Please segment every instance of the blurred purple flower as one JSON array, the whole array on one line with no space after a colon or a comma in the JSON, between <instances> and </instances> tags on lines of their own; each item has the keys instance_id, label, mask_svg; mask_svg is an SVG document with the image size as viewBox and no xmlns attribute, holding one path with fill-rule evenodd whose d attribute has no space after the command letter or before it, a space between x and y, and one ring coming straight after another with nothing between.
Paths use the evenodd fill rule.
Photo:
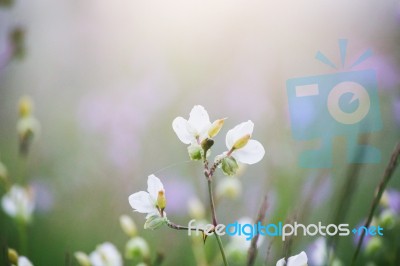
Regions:
<instances>
[{"instance_id":1,"label":"blurred purple flower","mask_svg":"<svg viewBox=\"0 0 400 266\"><path fill-rule=\"evenodd\" d=\"M33 181L31 185L35 192L35 207L38 212L46 213L52 210L54 203L54 196L48 185L43 181Z\"/></svg>"},{"instance_id":2,"label":"blurred purple flower","mask_svg":"<svg viewBox=\"0 0 400 266\"><path fill-rule=\"evenodd\" d=\"M384 55L373 55L373 56L355 68L366 69L370 68L376 70L377 74L378 84L378 88L384 90L392 90L399 86L400 82L400 70L399 65L395 63L393 59L388 57Z\"/></svg>"},{"instance_id":3,"label":"blurred purple flower","mask_svg":"<svg viewBox=\"0 0 400 266\"><path fill-rule=\"evenodd\" d=\"M357 246L359 241L362 234L363 229L360 229L361 226L362 228L365 224L365 221L358 223L354 228L359 228L357 234L356 232L353 236L353 242L355 246ZM364 234L364 236L362 244L362 248L365 248L371 238L372 237L368 234Z\"/></svg>"},{"instance_id":4,"label":"blurred purple flower","mask_svg":"<svg viewBox=\"0 0 400 266\"><path fill-rule=\"evenodd\" d=\"M389 207L395 214L400 215L400 192L394 189L389 189L387 192L388 197L388 201Z\"/></svg>"},{"instance_id":5,"label":"blurred purple flower","mask_svg":"<svg viewBox=\"0 0 400 266\"><path fill-rule=\"evenodd\" d=\"M326 239L322 237L318 237L314 242L309 245L306 252L308 255L308 260L309 266L322 266L326 264L328 255Z\"/></svg>"},{"instance_id":6,"label":"blurred purple flower","mask_svg":"<svg viewBox=\"0 0 400 266\"><path fill-rule=\"evenodd\" d=\"M182 215L187 214L187 202L195 195L192 184L182 180L182 178L175 178L173 179L165 178L161 180L163 181L166 193L167 205L166 210L167 214L180 214Z\"/></svg>"},{"instance_id":7,"label":"blurred purple flower","mask_svg":"<svg viewBox=\"0 0 400 266\"><path fill-rule=\"evenodd\" d=\"M155 85L152 80L145 80L132 89L129 86L117 87L102 93L96 92L88 94L82 98L78 112L78 118L82 128L91 134L101 134L106 137L106 146L108 150L109 159L119 168L132 167L132 162L140 158L141 139L145 134L151 119L170 102L173 98L174 93L167 88Z\"/></svg>"}]
</instances>

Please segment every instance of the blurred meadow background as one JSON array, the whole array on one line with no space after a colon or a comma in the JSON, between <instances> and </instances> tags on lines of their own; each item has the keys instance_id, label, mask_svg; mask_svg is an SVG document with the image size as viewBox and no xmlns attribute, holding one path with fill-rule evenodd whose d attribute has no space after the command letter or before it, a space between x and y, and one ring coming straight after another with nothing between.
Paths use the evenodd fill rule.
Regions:
<instances>
[{"instance_id":1,"label":"blurred meadow background","mask_svg":"<svg viewBox=\"0 0 400 266\"><path fill-rule=\"evenodd\" d=\"M34 217L27 230L28 244L26 255L36 265L63 265L69 256L72 265L78 265L71 255L76 251L92 252L99 243L112 242L123 252L127 238L121 230L118 220L120 215L127 214L133 218L139 229L139 233L149 244L153 259L157 251L164 254L164 265L197 265L191 245L192 241L184 231L175 231L166 227L153 231L143 229L144 215L133 212L128 202L128 195L147 188L147 176L153 173L161 178L166 190L168 218L184 226L190 219L187 203L194 195L208 208L207 188L200 163L190 162L186 150L173 131L170 123L179 115L187 119L192 106L201 104L208 110L211 120L228 117L220 134L215 139L215 155L224 150L226 130L250 119L255 123L254 137L264 145L267 154L260 163L247 167L238 178L241 190L220 199L217 207L220 223L230 223L244 216L255 217L264 194L268 195L269 206L266 219L268 223L284 221L296 213L300 223L332 223L337 206L346 195L342 193L350 165L345 159L346 142L344 136L334 139L333 167L329 169L306 169L299 166L298 157L308 144L294 140L292 136L285 82L290 78L334 73L338 71L314 59L316 52L321 51L333 62L340 63L338 39L348 39L347 59L352 62L369 48L374 55L354 69L374 69L377 74L382 130L368 134L368 142L382 151L381 163L357 166L359 171L358 182L345 205L348 209L344 221L353 226L363 221L367 215L375 190L400 134L400 1L361 1L138 1L134 0L98 1L0 0L0 161L7 167L11 181L22 180L34 188L36 195ZM16 127L18 119L18 101L25 94L33 99L35 116L41 124L40 136L32 144L27 160L19 157ZM0 241L18 249L19 245L17 230L11 218L0 210ZM352 236L340 238L336 255L348 266L355 249ZM306 250L316 237L298 237L293 240L292 255ZM275 238L267 265L273 265L282 257L283 242ZM214 237L205 244L208 262L219 256ZM256 265L263 265L271 238L267 238L260 247ZM400 178L398 170L388 187L400 190ZM363 265L369 259L362 254L358 265ZM218 171L214 180L217 184L224 176ZM226 235L221 241L228 243L230 238ZM392 244L400 246L398 236Z\"/></svg>"}]
</instances>

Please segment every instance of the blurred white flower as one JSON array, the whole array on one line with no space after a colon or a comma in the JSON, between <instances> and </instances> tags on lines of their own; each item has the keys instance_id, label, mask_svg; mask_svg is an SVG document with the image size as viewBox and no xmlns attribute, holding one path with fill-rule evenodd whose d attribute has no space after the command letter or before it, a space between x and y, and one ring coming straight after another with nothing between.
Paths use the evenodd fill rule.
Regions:
<instances>
[{"instance_id":1,"label":"blurred white flower","mask_svg":"<svg viewBox=\"0 0 400 266\"><path fill-rule=\"evenodd\" d=\"M18 259L18 266L33 266L33 265L28 258L24 257L25 256L20 256Z\"/></svg>"},{"instance_id":2,"label":"blurred white flower","mask_svg":"<svg viewBox=\"0 0 400 266\"><path fill-rule=\"evenodd\" d=\"M280 259L277 263L276 266L307 266L308 259L306 253L303 251L297 255L289 257L287 262L286 264L285 258Z\"/></svg>"},{"instance_id":3,"label":"blurred white flower","mask_svg":"<svg viewBox=\"0 0 400 266\"><path fill-rule=\"evenodd\" d=\"M129 202L131 206L134 210L138 212L147 214L146 219L151 219L153 220L158 217L166 217L166 213L163 211L166 205L165 192L164 187L162 183L159 178L154 175L150 175L147 182L148 186L147 191L149 192L141 191L133 194L129 196Z\"/></svg>"},{"instance_id":4,"label":"blurred white flower","mask_svg":"<svg viewBox=\"0 0 400 266\"><path fill-rule=\"evenodd\" d=\"M25 222L29 222L31 218L34 208L34 204L33 193L30 189L24 188L18 185L13 185L9 191L3 196L2 201L2 206L4 211L10 216L14 218Z\"/></svg>"},{"instance_id":5,"label":"blurred white flower","mask_svg":"<svg viewBox=\"0 0 400 266\"><path fill-rule=\"evenodd\" d=\"M137 232L136 224L135 223L130 216L126 215L121 215L119 219L120 223L120 225L125 234L126 234L131 237L135 236Z\"/></svg>"},{"instance_id":6,"label":"blurred white flower","mask_svg":"<svg viewBox=\"0 0 400 266\"><path fill-rule=\"evenodd\" d=\"M108 242L106 242L96 247L98 248L89 255L90 261L91 262L93 266L122 266L122 258L119 252L114 245Z\"/></svg>"},{"instance_id":7,"label":"blurred white flower","mask_svg":"<svg viewBox=\"0 0 400 266\"><path fill-rule=\"evenodd\" d=\"M126 244L125 249L125 256L128 260L129 259L148 258L150 255L150 249L146 241L141 237L134 237L129 240Z\"/></svg>"},{"instance_id":8,"label":"blurred white flower","mask_svg":"<svg viewBox=\"0 0 400 266\"><path fill-rule=\"evenodd\" d=\"M251 239L248 239L250 235L242 234L233 234L235 235L231 235L229 243L226 246L226 250L227 256L228 256L238 261L243 261L247 256L248 249L250 248L251 244ZM252 219L248 217L242 217L236 222L239 224L243 226L243 225L247 224L251 225L252 230L253 229L253 225L254 223ZM264 237L260 235L257 243L257 247L261 246L263 242L265 237Z\"/></svg>"},{"instance_id":9,"label":"blurred white flower","mask_svg":"<svg viewBox=\"0 0 400 266\"><path fill-rule=\"evenodd\" d=\"M240 196L242 191L242 187L241 182L237 179L239 178L231 177L225 177L219 181L216 187L216 194L217 198L224 197L231 199L234 199Z\"/></svg>"},{"instance_id":10,"label":"blurred white flower","mask_svg":"<svg viewBox=\"0 0 400 266\"><path fill-rule=\"evenodd\" d=\"M205 208L202 202L196 197L193 197L189 199L187 206L188 206L189 216L192 218L197 219L199 220L204 218L205 216Z\"/></svg>"},{"instance_id":11,"label":"blurred white flower","mask_svg":"<svg viewBox=\"0 0 400 266\"><path fill-rule=\"evenodd\" d=\"M227 132L226 139L226 145L228 149L228 155L230 155L234 158L239 162L247 164L253 164L258 162L264 157L265 152L264 148L261 143L255 140L251 139L254 127L254 123L250 120L238 125L232 129Z\"/></svg>"},{"instance_id":12,"label":"blurred white flower","mask_svg":"<svg viewBox=\"0 0 400 266\"><path fill-rule=\"evenodd\" d=\"M172 125L173 129L178 137L183 143L188 144L200 144L202 140L206 139L208 136L208 132L212 124L211 123L207 112L202 105L197 105L192 108L188 121L182 117L176 117L173 121Z\"/></svg>"}]
</instances>

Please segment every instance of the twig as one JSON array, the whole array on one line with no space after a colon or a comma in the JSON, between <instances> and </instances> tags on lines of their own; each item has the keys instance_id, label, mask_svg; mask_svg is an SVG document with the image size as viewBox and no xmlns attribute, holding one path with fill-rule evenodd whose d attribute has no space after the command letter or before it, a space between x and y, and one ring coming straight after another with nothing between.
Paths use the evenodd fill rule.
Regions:
<instances>
[{"instance_id":1,"label":"twig","mask_svg":"<svg viewBox=\"0 0 400 266\"><path fill-rule=\"evenodd\" d=\"M259 230L256 235L252 238L250 247L248 251L248 256L247 265L250 266L254 265L257 254L257 244L259 237ZM264 196L262 202L261 206L260 208L255 222L258 223L264 223L267 209L268 208L267 197L268 196Z\"/></svg>"},{"instance_id":2,"label":"twig","mask_svg":"<svg viewBox=\"0 0 400 266\"><path fill-rule=\"evenodd\" d=\"M369 228L371 222L375 211L378 205L384 191L398 164L398 159L400 155L400 143L398 143L395 148L392 154L389 162L385 169L384 173L380 182L377 187L377 191L376 195L373 200L371 205L367 220L364 226L367 228ZM358 256L365 235L365 231L363 230L360 238L359 239L357 247L353 257L351 265L355 265L356 260Z\"/></svg>"}]
</instances>

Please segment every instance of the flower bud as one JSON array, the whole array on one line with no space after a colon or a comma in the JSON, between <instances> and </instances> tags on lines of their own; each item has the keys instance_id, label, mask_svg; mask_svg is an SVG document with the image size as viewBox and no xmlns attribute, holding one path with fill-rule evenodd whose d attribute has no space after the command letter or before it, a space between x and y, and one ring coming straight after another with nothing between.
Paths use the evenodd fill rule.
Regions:
<instances>
[{"instance_id":1,"label":"flower bud","mask_svg":"<svg viewBox=\"0 0 400 266\"><path fill-rule=\"evenodd\" d=\"M365 249L366 254L373 255L377 252L383 247L383 243L381 238L376 236L374 237L372 237L368 242Z\"/></svg>"},{"instance_id":2,"label":"flower bud","mask_svg":"<svg viewBox=\"0 0 400 266\"><path fill-rule=\"evenodd\" d=\"M121 215L119 219L120 223L120 225L125 234L126 234L131 237L134 237L137 233L137 229L136 225L129 215Z\"/></svg>"},{"instance_id":3,"label":"flower bud","mask_svg":"<svg viewBox=\"0 0 400 266\"><path fill-rule=\"evenodd\" d=\"M33 108L33 104L31 98L27 96L22 96L24 97L20 98L18 106L19 116L20 117L27 117L31 115L32 113Z\"/></svg>"},{"instance_id":4,"label":"flower bud","mask_svg":"<svg viewBox=\"0 0 400 266\"><path fill-rule=\"evenodd\" d=\"M225 174L230 176L235 175L239 167L236 161L233 157L229 156L222 159L222 169L224 173Z\"/></svg>"},{"instance_id":5,"label":"flower bud","mask_svg":"<svg viewBox=\"0 0 400 266\"><path fill-rule=\"evenodd\" d=\"M249 134L247 134L245 135L236 141L233 146L233 149L238 149L242 148L247 144L251 137L251 135Z\"/></svg>"},{"instance_id":6,"label":"flower bud","mask_svg":"<svg viewBox=\"0 0 400 266\"><path fill-rule=\"evenodd\" d=\"M202 154L203 150L201 146L197 144L190 144L192 145L188 146L188 152L191 160L201 160L202 158Z\"/></svg>"},{"instance_id":7,"label":"flower bud","mask_svg":"<svg viewBox=\"0 0 400 266\"><path fill-rule=\"evenodd\" d=\"M80 266L91 266L90 260L87 254L86 254L82 252L78 251L79 252L75 252L74 255L75 258L78 262Z\"/></svg>"},{"instance_id":8,"label":"flower bud","mask_svg":"<svg viewBox=\"0 0 400 266\"><path fill-rule=\"evenodd\" d=\"M394 213L389 209L384 209L381 213L379 217L379 223L381 227L388 229L390 229L394 227L396 222L396 217Z\"/></svg>"},{"instance_id":9,"label":"flower bud","mask_svg":"<svg viewBox=\"0 0 400 266\"><path fill-rule=\"evenodd\" d=\"M208 131L208 135L211 139L212 138L218 134L222 127L224 123L225 119L218 119L213 122L209 130Z\"/></svg>"},{"instance_id":10,"label":"flower bud","mask_svg":"<svg viewBox=\"0 0 400 266\"><path fill-rule=\"evenodd\" d=\"M201 146L205 153L213 146L214 142L214 140L207 138L205 139L201 142Z\"/></svg>"},{"instance_id":11,"label":"flower bud","mask_svg":"<svg viewBox=\"0 0 400 266\"><path fill-rule=\"evenodd\" d=\"M134 237L129 240L126 244L125 249L125 257L128 259L133 259L148 258L150 254L150 250L148 245L146 241L143 238L139 237Z\"/></svg>"},{"instance_id":12,"label":"flower bud","mask_svg":"<svg viewBox=\"0 0 400 266\"><path fill-rule=\"evenodd\" d=\"M166 201L165 192L162 190L161 189L158 193L157 200L157 205L161 212L165 209L166 205Z\"/></svg>"},{"instance_id":13,"label":"flower bud","mask_svg":"<svg viewBox=\"0 0 400 266\"><path fill-rule=\"evenodd\" d=\"M18 258L19 256L16 250L9 248L8 249L8 259L11 264L17 265L18 263Z\"/></svg>"},{"instance_id":14,"label":"flower bud","mask_svg":"<svg viewBox=\"0 0 400 266\"><path fill-rule=\"evenodd\" d=\"M188 201L188 208L190 217L198 220L203 219L205 215L205 209L202 203L198 198L194 197Z\"/></svg>"},{"instance_id":15,"label":"flower bud","mask_svg":"<svg viewBox=\"0 0 400 266\"><path fill-rule=\"evenodd\" d=\"M6 182L8 179L8 172L6 167L1 161L0 163L0 181L2 181Z\"/></svg>"},{"instance_id":16,"label":"flower bud","mask_svg":"<svg viewBox=\"0 0 400 266\"><path fill-rule=\"evenodd\" d=\"M237 178L231 177L226 177L219 181L216 187L216 193L217 197L225 197L230 199L234 199L241 195L242 190L242 186L240 182Z\"/></svg>"},{"instance_id":17,"label":"flower bud","mask_svg":"<svg viewBox=\"0 0 400 266\"><path fill-rule=\"evenodd\" d=\"M144 229L149 229L153 230L158 228L165 224L166 224L167 220L165 216L163 217L162 217L158 215L153 215L149 217L148 217L144 225Z\"/></svg>"}]
</instances>

